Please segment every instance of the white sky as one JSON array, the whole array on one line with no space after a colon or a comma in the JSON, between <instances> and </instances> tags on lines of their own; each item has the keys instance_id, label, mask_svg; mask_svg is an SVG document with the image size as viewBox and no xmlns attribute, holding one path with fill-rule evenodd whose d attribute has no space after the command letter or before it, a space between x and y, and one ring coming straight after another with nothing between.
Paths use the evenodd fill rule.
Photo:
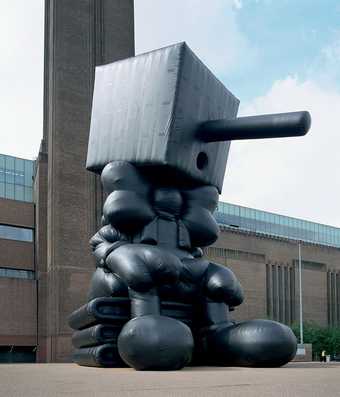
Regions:
<instances>
[{"instance_id":1,"label":"white sky","mask_svg":"<svg viewBox=\"0 0 340 397\"><path fill-rule=\"evenodd\" d=\"M259 95L248 95L241 105L241 114L255 114L290 111L306 109L311 111L313 119L312 131L305 138L295 139L240 142L233 142L221 200L329 224L340 227L339 195L340 191L339 160L340 137L338 115L340 111L340 87L329 82L330 68L340 68L340 41L320 51L319 66L312 76L303 78L294 70L270 82L269 89ZM43 30L43 0L8 0L3 2L0 18L0 115L1 119L0 138L0 152L26 158L34 158L37 154L42 134ZM243 33L237 18L237 12L243 5L242 0L210 0L205 2L197 0L135 0L136 40L137 53L180 41L187 41L190 46L227 86L235 95L239 96L232 77L240 66L247 62L247 71L258 61L259 51L252 43L252 38ZM327 84L323 84L322 73L325 56L328 60ZM319 72L320 78L315 77Z\"/></svg>"}]
</instances>

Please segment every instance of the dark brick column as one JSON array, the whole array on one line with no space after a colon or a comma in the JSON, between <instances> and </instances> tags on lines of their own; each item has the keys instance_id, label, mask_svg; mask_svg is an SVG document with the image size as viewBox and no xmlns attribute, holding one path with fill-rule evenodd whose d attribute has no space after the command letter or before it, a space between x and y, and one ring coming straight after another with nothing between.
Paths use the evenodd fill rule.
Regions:
<instances>
[{"instance_id":1,"label":"dark brick column","mask_svg":"<svg viewBox=\"0 0 340 397\"><path fill-rule=\"evenodd\" d=\"M95 66L134 55L134 19L133 0L45 0L45 77L44 100L44 139L47 145L47 207L46 300L41 296L39 311L46 314L46 328L42 327L39 343L42 354L41 360L53 361L70 361L70 337L71 333L66 321L68 314L77 307L85 302L90 277L93 270L93 262L89 252L88 239L94 232L97 226L101 205L101 193L97 178L85 170L85 166L90 118L94 72ZM44 238L42 229L38 238Z\"/></svg>"}]
</instances>

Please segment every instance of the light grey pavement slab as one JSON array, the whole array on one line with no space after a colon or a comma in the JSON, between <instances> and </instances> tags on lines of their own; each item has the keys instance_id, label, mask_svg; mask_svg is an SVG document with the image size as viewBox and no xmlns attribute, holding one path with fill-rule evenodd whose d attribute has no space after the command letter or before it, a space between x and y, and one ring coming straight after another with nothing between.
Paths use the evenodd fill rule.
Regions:
<instances>
[{"instance_id":1,"label":"light grey pavement slab","mask_svg":"<svg viewBox=\"0 0 340 397\"><path fill-rule=\"evenodd\" d=\"M211 367L187 368L181 371L167 372L138 372L131 369L103 369L80 367L73 364L6 364L0 365L0 397L7 397L104 397L130 397L179 396L225 396L286 397L298 397L302 396L315 397L333 397L340 396L340 363L323 364L319 363L292 363L282 368L269 369L259 368L223 368Z\"/></svg>"}]
</instances>

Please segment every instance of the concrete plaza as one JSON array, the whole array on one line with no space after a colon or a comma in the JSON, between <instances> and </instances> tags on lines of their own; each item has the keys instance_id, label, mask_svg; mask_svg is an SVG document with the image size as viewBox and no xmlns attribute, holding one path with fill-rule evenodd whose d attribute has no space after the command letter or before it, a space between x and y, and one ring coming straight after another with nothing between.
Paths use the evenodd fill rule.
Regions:
<instances>
[{"instance_id":1,"label":"concrete plaza","mask_svg":"<svg viewBox=\"0 0 340 397\"><path fill-rule=\"evenodd\" d=\"M282 368L269 369L259 368L223 368L211 367L187 368L181 371L167 372L138 372L131 369L104 369L80 367L73 364L24 364L0 365L0 397L88 397L143 396L147 397L160 396L254 396L259 397L274 396L297 397L301 396L316 397L331 397L340 396L340 363L292 363Z\"/></svg>"}]
</instances>

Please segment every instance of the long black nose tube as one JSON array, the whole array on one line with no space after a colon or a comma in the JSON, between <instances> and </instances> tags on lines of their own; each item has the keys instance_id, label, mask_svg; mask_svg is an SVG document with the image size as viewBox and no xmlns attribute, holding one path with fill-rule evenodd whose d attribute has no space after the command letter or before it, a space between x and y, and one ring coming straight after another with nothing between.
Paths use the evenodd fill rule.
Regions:
<instances>
[{"instance_id":1,"label":"long black nose tube","mask_svg":"<svg viewBox=\"0 0 340 397\"><path fill-rule=\"evenodd\" d=\"M212 142L238 140L253 139L275 138L301 136L305 135L308 131L311 125L311 117L308 111L300 111L296 112L275 114L255 116L242 117L232 120L225 120L227 119L209 121L202 123L197 131L197 135L199 139L205 142Z\"/></svg>"}]
</instances>

